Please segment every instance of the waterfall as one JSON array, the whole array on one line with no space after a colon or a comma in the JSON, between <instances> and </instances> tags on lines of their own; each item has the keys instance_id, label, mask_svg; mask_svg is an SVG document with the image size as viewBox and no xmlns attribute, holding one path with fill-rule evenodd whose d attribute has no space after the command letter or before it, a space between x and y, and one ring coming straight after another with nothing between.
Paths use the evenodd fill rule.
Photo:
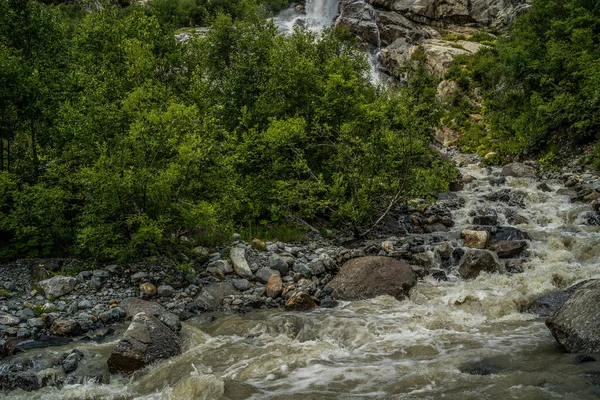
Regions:
<instances>
[{"instance_id":1,"label":"waterfall","mask_svg":"<svg viewBox=\"0 0 600 400\"><path fill-rule=\"evenodd\" d=\"M299 25L304 26L313 31L319 32L331 26L338 11L339 0L307 0L304 9L300 6L295 6L283 11L274 18L275 23L284 34L290 34L293 30L294 26Z\"/></svg>"}]
</instances>

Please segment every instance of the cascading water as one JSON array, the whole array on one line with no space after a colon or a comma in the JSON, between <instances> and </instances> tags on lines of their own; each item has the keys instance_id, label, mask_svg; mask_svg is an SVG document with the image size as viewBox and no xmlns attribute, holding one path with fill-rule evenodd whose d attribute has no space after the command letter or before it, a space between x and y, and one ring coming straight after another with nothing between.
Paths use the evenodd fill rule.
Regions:
<instances>
[{"instance_id":1,"label":"cascading water","mask_svg":"<svg viewBox=\"0 0 600 400\"><path fill-rule=\"evenodd\" d=\"M558 190L564 187L561 181L547 181L551 192L538 189L534 178L510 178L498 186L490 185L490 179L499 176L499 170L481 167L479 163L465 163L460 172L474 178L459 195L463 205L452 213L456 226L444 234L447 240L459 245L459 232L471 223L470 210L485 208L496 209L501 225L514 225L532 235L528 258L521 272L511 274L483 274L471 281L460 280L451 273L447 282L426 278L411 290L410 298L402 301L386 296L364 301L346 302L334 309L318 309L307 313L266 310L240 315L221 315L217 320L201 316L183 323L184 353L160 364L130 381L112 377L111 384L103 385L91 382L65 386L61 389L47 388L32 393L12 392L5 399L197 399L411 399L490 400L597 399L600 394L600 363L573 364L573 354L565 354L559 349L542 319L519 310L539 296L583 279L600 277L600 227L583 226L576 217L588 209L587 205L573 204ZM114 342L101 344L74 344L91 358L94 353L103 363ZM519 194L519 205L495 200L493 195L502 189ZM519 222L514 222L514 214L520 215Z\"/></svg>"},{"instance_id":2,"label":"cascading water","mask_svg":"<svg viewBox=\"0 0 600 400\"><path fill-rule=\"evenodd\" d=\"M338 11L339 0L307 0L303 10L295 7L282 11L274 20L276 24L283 33L287 34L291 33L296 25L304 26L313 31L319 32L331 26Z\"/></svg>"}]
</instances>

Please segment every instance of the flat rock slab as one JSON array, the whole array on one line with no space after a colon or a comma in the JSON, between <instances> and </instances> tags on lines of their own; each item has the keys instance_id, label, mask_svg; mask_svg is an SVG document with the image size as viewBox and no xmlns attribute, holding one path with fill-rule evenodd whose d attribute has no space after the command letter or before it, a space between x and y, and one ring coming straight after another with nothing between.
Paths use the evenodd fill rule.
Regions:
<instances>
[{"instance_id":1,"label":"flat rock slab","mask_svg":"<svg viewBox=\"0 0 600 400\"><path fill-rule=\"evenodd\" d=\"M408 263L388 257L371 256L352 259L343 264L336 276L326 287L331 289L333 298L343 300L355 300L371 298L382 295L390 295L398 299L406 298L409 290L417 283L417 276Z\"/></svg>"}]
</instances>

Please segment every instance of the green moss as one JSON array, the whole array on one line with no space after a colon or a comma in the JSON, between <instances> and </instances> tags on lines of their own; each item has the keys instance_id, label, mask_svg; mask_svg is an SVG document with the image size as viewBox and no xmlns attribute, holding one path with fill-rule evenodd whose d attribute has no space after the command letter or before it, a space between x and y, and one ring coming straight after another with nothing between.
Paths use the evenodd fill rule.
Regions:
<instances>
[{"instance_id":1,"label":"green moss","mask_svg":"<svg viewBox=\"0 0 600 400\"><path fill-rule=\"evenodd\" d=\"M10 291L4 289L0 289L0 297L9 297L11 293L10 292Z\"/></svg>"}]
</instances>

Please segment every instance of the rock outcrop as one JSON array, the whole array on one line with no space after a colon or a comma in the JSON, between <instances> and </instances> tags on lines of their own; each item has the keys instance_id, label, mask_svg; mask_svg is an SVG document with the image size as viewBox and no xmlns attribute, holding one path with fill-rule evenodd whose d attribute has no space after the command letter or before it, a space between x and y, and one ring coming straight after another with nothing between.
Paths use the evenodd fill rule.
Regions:
<instances>
[{"instance_id":1,"label":"rock outcrop","mask_svg":"<svg viewBox=\"0 0 600 400\"><path fill-rule=\"evenodd\" d=\"M326 287L331 289L334 298L342 300L354 300L371 298L382 295L390 295L398 299L404 299L411 288L416 284L417 276L406 262L386 257L368 256L353 259L345 263L341 268L338 274Z\"/></svg>"},{"instance_id":2,"label":"rock outcrop","mask_svg":"<svg viewBox=\"0 0 600 400\"><path fill-rule=\"evenodd\" d=\"M452 0L446 1L432 0L341 0L336 25L346 27L357 37L364 48L378 54L381 69L387 74L398 77L397 68L417 52L424 58L426 66L433 72L442 76L455 56L463 54L474 54L483 44L467 39L479 30L498 32L514 21L518 15L529 8L531 0Z\"/></svg>"}]
</instances>

